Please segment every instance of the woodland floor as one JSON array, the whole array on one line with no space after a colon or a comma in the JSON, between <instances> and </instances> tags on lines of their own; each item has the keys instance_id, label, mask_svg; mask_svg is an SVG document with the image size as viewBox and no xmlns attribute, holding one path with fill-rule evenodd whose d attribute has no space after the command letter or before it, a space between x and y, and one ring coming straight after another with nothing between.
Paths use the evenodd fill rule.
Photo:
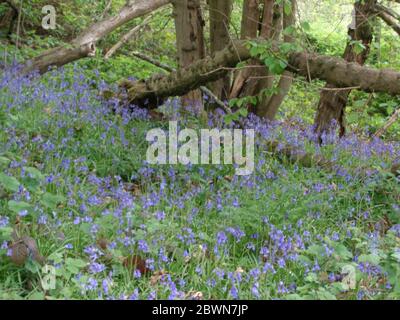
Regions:
<instances>
[{"instance_id":1,"label":"woodland floor","mask_svg":"<svg viewBox=\"0 0 400 320\"><path fill-rule=\"evenodd\" d=\"M386 173L400 149L399 143L390 143L377 139L368 141L351 134L339 141L333 136L325 137L322 147L316 144L311 127L298 119L268 125L255 118L250 126L258 132L255 173L247 177L234 176L232 166L149 166L144 162L147 145L145 135L149 129L159 127L168 128L168 122L151 120L145 111L135 108L129 113L125 111L114 114L110 103L103 102L96 93L107 86L98 79L92 80L76 69L74 75L57 71L41 79L22 80L13 76L11 71L0 76L0 298L57 299L295 299L400 299L400 229L399 182ZM321 154L339 166L330 172L317 167L307 168L267 152L263 147L264 140L275 140L303 151ZM56 266L56 289L44 291L40 281L43 276L38 260L44 260L49 265ZM24 263L19 265L13 253L13 244L24 237L30 237L36 241ZM179 120L184 127L225 126L222 114L210 117L208 123L200 123L197 117L187 115ZM342 282L345 268L356 270L356 283L349 286ZM171 118L177 118L178 100L169 100L165 106Z\"/></svg>"}]
</instances>

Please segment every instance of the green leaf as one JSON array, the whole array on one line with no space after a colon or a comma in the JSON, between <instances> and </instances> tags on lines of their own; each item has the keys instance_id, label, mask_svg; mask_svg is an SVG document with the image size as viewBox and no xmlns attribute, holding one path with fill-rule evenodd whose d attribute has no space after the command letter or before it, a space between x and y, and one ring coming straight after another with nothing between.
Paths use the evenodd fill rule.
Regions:
<instances>
[{"instance_id":1,"label":"green leaf","mask_svg":"<svg viewBox=\"0 0 400 320\"><path fill-rule=\"evenodd\" d=\"M341 258L345 260L350 259L353 257L352 253L342 244L337 244L335 247L335 251L337 255Z\"/></svg>"},{"instance_id":2,"label":"green leaf","mask_svg":"<svg viewBox=\"0 0 400 320\"><path fill-rule=\"evenodd\" d=\"M378 255L374 254L363 254L359 256L358 259L359 262L368 262L375 265L379 265L380 259L380 257Z\"/></svg>"},{"instance_id":3,"label":"green leaf","mask_svg":"<svg viewBox=\"0 0 400 320\"><path fill-rule=\"evenodd\" d=\"M22 201L18 202L13 200L10 200L8 203L8 208L13 212L17 214L21 213L20 212L25 210L29 212L27 213L32 213L33 211L33 207L28 203Z\"/></svg>"},{"instance_id":4,"label":"green leaf","mask_svg":"<svg viewBox=\"0 0 400 320\"><path fill-rule=\"evenodd\" d=\"M86 267L87 263L84 261L80 259L71 258L67 258L65 261L65 266L68 271L74 274L75 274L79 273L80 269Z\"/></svg>"},{"instance_id":5,"label":"green leaf","mask_svg":"<svg viewBox=\"0 0 400 320\"><path fill-rule=\"evenodd\" d=\"M54 252L50 255L48 256L48 260L54 262L56 264L61 263L63 259L63 253L58 251L57 251L55 252Z\"/></svg>"},{"instance_id":6,"label":"green leaf","mask_svg":"<svg viewBox=\"0 0 400 320\"><path fill-rule=\"evenodd\" d=\"M239 114L244 117L246 117L248 114L248 110L246 108L242 108L238 110Z\"/></svg>"},{"instance_id":7,"label":"green leaf","mask_svg":"<svg viewBox=\"0 0 400 320\"><path fill-rule=\"evenodd\" d=\"M311 30L311 26L310 26L309 22L305 21L301 23L301 26L303 30L307 32Z\"/></svg>"},{"instance_id":8,"label":"green leaf","mask_svg":"<svg viewBox=\"0 0 400 320\"><path fill-rule=\"evenodd\" d=\"M44 178L44 177L41 172L37 169L33 167L24 167L24 169L27 173L27 176L23 179L23 183L26 188L30 191L34 192L38 191L40 184L40 183Z\"/></svg>"},{"instance_id":9,"label":"green leaf","mask_svg":"<svg viewBox=\"0 0 400 320\"><path fill-rule=\"evenodd\" d=\"M1 168L5 168L8 167L8 166L11 161L11 160L8 159L8 158L1 156L0 157L0 166Z\"/></svg>"},{"instance_id":10,"label":"green leaf","mask_svg":"<svg viewBox=\"0 0 400 320\"><path fill-rule=\"evenodd\" d=\"M42 180L44 177L42 173L36 168L32 167L24 167L24 170L29 174L32 179L38 180Z\"/></svg>"},{"instance_id":11,"label":"green leaf","mask_svg":"<svg viewBox=\"0 0 400 320\"><path fill-rule=\"evenodd\" d=\"M37 291L29 295L28 299L31 300L44 300L45 298L45 294L42 292L37 292Z\"/></svg>"},{"instance_id":12,"label":"green leaf","mask_svg":"<svg viewBox=\"0 0 400 320\"><path fill-rule=\"evenodd\" d=\"M285 1L284 6L284 12L286 16L289 16L292 12L292 5L290 1Z\"/></svg>"},{"instance_id":13,"label":"green leaf","mask_svg":"<svg viewBox=\"0 0 400 320\"><path fill-rule=\"evenodd\" d=\"M331 293L325 289L320 287L317 293L319 299L324 300L336 300L336 296Z\"/></svg>"},{"instance_id":14,"label":"green leaf","mask_svg":"<svg viewBox=\"0 0 400 320\"><path fill-rule=\"evenodd\" d=\"M233 121L233 119L232 114L227 114L226 116L225 114L224 121L224 122L228 125L232 123Z\"/></svg>"},{"instance_id":15,"label":"green leaf","mask_svg":"<svg viewBox=\"0 0 400 320\"><path fill-rule=\"evenodd\" d=\"M296 30L294 26L290 26L286 27L283 31L283 34L286 35L292 35L294 34Z\"/></svg>"},{"instance_id":16,"label":"green leaf","mask_svg":"<svg viewBox=\"0 0 400 320\"><path fill-rule=\"evenodd\" d=\"M313 261L306 256L304 255L299 255L298 257L298 261L303 263L307 263L305 264L311 265Z\"/></svg>"},{"instance_id":17,"label":"green leaf","mask_svg":"<svg viewBox=\"0 0 400 320\"><path fill-rule=\"evenodd\" d=\"M42 197L41 202L43 205L51 209L55 209L57 206L65 201L65 197L64 197L60 195L56 195L49 193L45 193Z\"/></svg>"},{"instance_id":18,"label":"green leaf","mask_svg":"<svg viewBox=\"0 0 400 320\"><path fill-rule=\"evenodd\" d=\"M314 283L319 283L318 278L318 276L314 273L310 273L305 277L305 281L307 282Z\"/></svg>"},{"instance_id":19,"label":"green leaf","mask_svg":"<svg viewBox=\"0 0 400 320\"><path fill-rule=\"evenodd\" d=\"M2 185L5 189L9 191L16 192L19 190L20 182L15 178L11 176L9 176L3 173L0 173L0 185Z\"/></svg>"},{"instance_id":20,"label":"green leaf","mask_svg":"<svg viewBox=\"0 0 400 320\"><path fill-rule=\"evenodd\" d=\"M306 252L313 254L317 256L322 256L324 255L326 251L324 246L320 245L312 245L306 250Z\"/></svg>"},{"instance_id":21,"label":"green leaf","mask_svg":"<svg viewBox=\"0 0 400 320\"><path fill-rule=\"evenodd\" d=\"M3 239L9 239L11 236L14 230L12 227L3 227L1 228L0 229L0 234L2 235Z\"/></svg>"},{"instance_id":22,"label":"green leaf","mask_svg":"<svg viewBox=\"0 0 400 320\"><path fill-rule=\"evenodd\" d=\"M398 251L393 253L390 255L400 263L400 252Z\"/></svg>"}]
</instances>

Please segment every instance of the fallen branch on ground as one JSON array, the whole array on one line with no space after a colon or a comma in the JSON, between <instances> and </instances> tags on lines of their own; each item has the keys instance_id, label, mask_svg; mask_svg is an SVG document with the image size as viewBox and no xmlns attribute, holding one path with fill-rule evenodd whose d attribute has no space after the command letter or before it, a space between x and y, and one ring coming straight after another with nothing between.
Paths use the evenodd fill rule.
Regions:
<instances>
[{"instance_id":1,"label":"fallen branch on ground","mask_svg":"<svg viewBox=\"0 0 400 320\"><path fill-rule=\"evenodd\" d=\"M377 131L374 136L375 137L380 137L386 132L388 128L394 124L400 116L400 108L396 109L398 110L395 110L389 119L382 128Z\"/></svg>"},{"instance_id":2,"label":"fallen branch on ground","mask_svg":"<svg viewBox=\"0 0 400 320\"><path fill-rule=\"evenodd\" d=\"M186 68L176 71L164 76L157 75L147 80L137 81L123 80L120 85L127 90L129 102L143 107L147 100L149 108L156 108L169 96L181 96L208 83L223 77L229 69L234 67L241 61L248 60L251 56L246 41L237 40L223 50L217 52L214 56L199 60ZM287 70L304 77L308 80L318 79L326 81L338 87L353 87L366 92L382 92L394 95L400 95L400 73L393 70L385 69L381 70L358 65L354 63L350 63L340 58L305 52L296 52L289 55Z\"/></svg>"},{"instance_id":3,"label":"fallen branch on ground","mask_svg":"<svg viewBox=\"0 0 400 320\"><path fill-rule=\"evenodd\" d=\"M136 57L142 60L150 63L166 71L171 72L175 72L177 71L173 68L169 66L146 55L139 52L132 52L131 54ZM217 105L221 107L226 113L231 113L231 109L212 92L211 90L204 86L200 86L200 90L205 94L213 99Z\"/></svg>"}]
</instances>

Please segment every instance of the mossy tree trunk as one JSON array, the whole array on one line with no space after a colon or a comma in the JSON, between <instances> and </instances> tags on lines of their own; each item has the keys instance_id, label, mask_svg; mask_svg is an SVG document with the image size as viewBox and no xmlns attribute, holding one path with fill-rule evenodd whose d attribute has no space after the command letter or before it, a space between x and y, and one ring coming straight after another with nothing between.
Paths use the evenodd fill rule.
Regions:
<instances>
[{"instance_id":1,"label":"mossy tree trunk","mask_svg":"<svg viewBox=\"0 0 400 320\"><path fill-rule=\"evenodd\" d=\"M209 57L196 61L187 67L162 77L153 77L147 80L139 81L125 81L120 84L127 90L129 102L142 106L148 100L155 102L148 106L155 108L166 98L172 96L182 96L194 90L207 83L226 77L227 69L234 67L240 62L252 58L245 40L235 40L223 50L217 52L213 57ZM383 92L393 95L400 95L400 73L392 70L380 70L359 65L340 58L315 54L307 52L296 52L289 55L288 66L286 70L304 77L308 80L319 79L330 83L336 87L350 87L369 92Z\"/></svg>"},{"instance_id":2,"label":"mossy tree trunk","mask_svg":"<svg viewBox=\"0 0 400 320\"><path fill-rule=\"evenodd\" d=\"M376 0L366 0L362 1L357 1L354 5L353 16L353 20L348 30L349 39L343 57L347 62L355 62L360 65L364 65L368 57L370 51L370 47L373 39L373 30L371 20L373 17ZM352 90L343 88L337 88L337 85L328 82L325 87L321 92L317 111L315 119L315 130L320 136L325 132L330 130L332 126L332 122L336 122L340 128L340 136L345 135L345 108L350 94Z\"/></svg>"}]
</instances>

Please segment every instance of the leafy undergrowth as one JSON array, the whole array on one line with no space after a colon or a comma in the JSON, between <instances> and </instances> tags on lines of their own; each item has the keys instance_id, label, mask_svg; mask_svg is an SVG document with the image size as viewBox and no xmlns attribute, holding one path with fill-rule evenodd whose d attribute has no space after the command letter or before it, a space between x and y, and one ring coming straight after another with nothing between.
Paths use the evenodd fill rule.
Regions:
<instances>
[{"instance_id":1,"label":"leafy undergrowth","mask_svg":"<svg viewBox=\"0 0 400 320\"><path fill-rule=\"evenodd\" d=\"M146 132L153 127L169 127L167 122L150 120L146 112L137 108L113 112L115 101L104 102L96 94L107 86L100 81L88 80L78 69L73 73L54 72L42 79L18 79L11 70L0 77L0 298L35 299L335 299L400 299L400 232L399 181L388 172L393 160L399 153L399 144L375 140L368 142L351 135L340 141L331 136L324 137L323 147L316 144L310 127L298 119L270 125L250 116L246 124L257 131L256 169L253 175L245 177L235 176L232 166L150 166L144 162L147 147ZM281 146L290 145L294 151L320 153L338 165L330 171L316 167L307 168L263 149L264 140L280 141ZM43 289L43 265L54 266L56 271L55 289ZM186 115L180 126L205 127L195 117ZM224 126L223 114L210 115L208 126ZM178 101L172 100L165 105L172 118L177 118Z\"/></svg>"}]
</instances>

